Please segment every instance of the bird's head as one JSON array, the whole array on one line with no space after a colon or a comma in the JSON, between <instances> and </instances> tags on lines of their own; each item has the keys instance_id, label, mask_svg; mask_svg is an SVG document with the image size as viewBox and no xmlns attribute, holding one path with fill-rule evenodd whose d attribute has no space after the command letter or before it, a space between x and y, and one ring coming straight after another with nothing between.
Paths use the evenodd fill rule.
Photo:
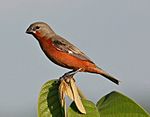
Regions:
<instances>
[{"instance_id":1,"label":"bird's head","mask_svg":"<svg viewBox=\"0 0 150 117\"><path fill-rule=\"evenodd\" d=\"M53 36L54 34L55 36L55 32L51 29L49 25L43 22L36 22L32 24L31 24L26 31L27 34L31 34L38 39L40 38L47 37L49 38Z\"/></svg>"}]
</instances>

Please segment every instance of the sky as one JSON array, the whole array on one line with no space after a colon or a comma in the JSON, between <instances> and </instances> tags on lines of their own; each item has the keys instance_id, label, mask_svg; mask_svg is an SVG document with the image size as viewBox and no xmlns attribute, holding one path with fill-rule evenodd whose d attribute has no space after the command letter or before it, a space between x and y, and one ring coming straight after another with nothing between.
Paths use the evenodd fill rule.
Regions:
<instances>
[{"instance_id":1,"label":"sky","mask_svg":"<svg viewBox=\"0 0 150 117\"><path fill-rule=\"evenodd\" d=\"M1 35L0 52L0 81L0 116L5 117L37 117L37 106L38 94L42 85L49 80L58 78L69 70L57 66L50 61L49 61L41 50L37 41L32 36L25 34L27 28L32 22L41 21L48 23L52 27L54 31L74 44L84 52L100 67L117 78L121 81L120 85L118 86L98 75L87 73L79 73L75 76L77 84L89 100L96 102L103 96L114 90L122 93L128 96L144 107L148 111L150 112L150 82L149 78L150 54L149 52L150 48L150 12L150 0L80 0L45 0L41 1L33 0L1 0L0 9L0 24L1 28L0 31Z\"/></svg>"}]
</instances>

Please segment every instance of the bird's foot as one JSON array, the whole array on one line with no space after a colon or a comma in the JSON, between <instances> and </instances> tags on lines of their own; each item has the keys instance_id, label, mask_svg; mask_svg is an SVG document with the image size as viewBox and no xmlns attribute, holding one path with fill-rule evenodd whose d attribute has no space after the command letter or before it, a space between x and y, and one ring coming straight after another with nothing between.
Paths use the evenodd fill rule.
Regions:
<instances>
[{"instance_id":1,"label":"bird's foot","mask_svg":"<svg viewBox=\"0 0 150 117\"><path fill-rule=\"evenodd\" d=\"M82 68L81 68L77 70L73 70L66 73L58 79L61 81L62 80L68 80L66 79L71 77L72 79L74 75L82 70Z\"/></svg>"}]
</instances>

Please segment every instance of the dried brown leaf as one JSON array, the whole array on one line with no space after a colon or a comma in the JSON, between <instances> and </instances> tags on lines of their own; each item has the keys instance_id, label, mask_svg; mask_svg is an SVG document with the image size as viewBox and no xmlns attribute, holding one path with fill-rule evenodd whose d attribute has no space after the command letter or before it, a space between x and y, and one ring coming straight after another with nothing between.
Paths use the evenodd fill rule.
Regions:
<instances>
[{"instance_id":1,"label":"dried brown leaf","mask_svg":"<svg viewBox=\"0 0 150 117\"><path fill-rule=\"evenodd\" d=\"M78 109L81 113L86 114L86 111L83 105L80 97L78 91L77 87L74 80L72 79L70 79L70 87L71 87L74 98L75 103Z\"/></svg>"}]
</instances>

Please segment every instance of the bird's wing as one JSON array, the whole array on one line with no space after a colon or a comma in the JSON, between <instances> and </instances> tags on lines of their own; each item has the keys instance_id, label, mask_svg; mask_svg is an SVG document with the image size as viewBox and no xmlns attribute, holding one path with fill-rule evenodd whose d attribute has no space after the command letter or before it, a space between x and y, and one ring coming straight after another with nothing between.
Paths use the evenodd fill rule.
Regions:
<instances>
[{"instance_id":1,"label":"bird's wing","mask_svg":"<svg viewBox=\"0 0 150 117\"><path fill-rule=\"evenodd\" d=\"M89 57L88 57L76 47L72 44L63 38L58 35L57 35L53 37L52 40L54 46L60 51L62 51L76 57L82 60L85 60L90 62L93 63L90 59Z\"/></svg>"}]
</instances>

